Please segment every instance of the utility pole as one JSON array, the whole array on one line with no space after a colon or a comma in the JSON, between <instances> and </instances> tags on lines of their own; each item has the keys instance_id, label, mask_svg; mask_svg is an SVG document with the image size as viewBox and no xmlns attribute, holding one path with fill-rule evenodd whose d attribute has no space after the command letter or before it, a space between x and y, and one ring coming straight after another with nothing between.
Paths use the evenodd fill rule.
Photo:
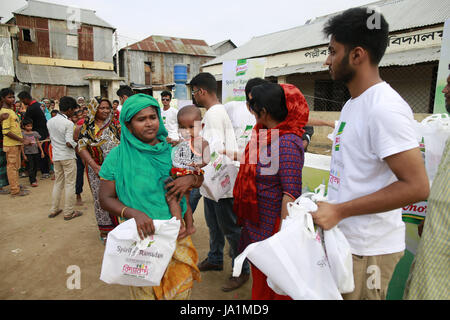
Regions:
<instances>
[{"instance_id":1,"label":"utility pole","mask_svg":"<svg viewBox=\"0 0 450 320\"><path fill-rule=\"evenodd\" d=\"M116 66L117 74L120 78L120 72L119 55L119 51L118 34L116 29L115 36L116 53Z\"/></svg>"},{"instance_id":2,"label":"utility pole","mask_svg":"<svg viewBox=\"0 0 450 320\"><path fill-rule=\"evenodd\" d=\"M130 85L130 60L129 47L127 42L126 53L127 51L127 83L129 87Z\"/></svg>"}]
</instances>

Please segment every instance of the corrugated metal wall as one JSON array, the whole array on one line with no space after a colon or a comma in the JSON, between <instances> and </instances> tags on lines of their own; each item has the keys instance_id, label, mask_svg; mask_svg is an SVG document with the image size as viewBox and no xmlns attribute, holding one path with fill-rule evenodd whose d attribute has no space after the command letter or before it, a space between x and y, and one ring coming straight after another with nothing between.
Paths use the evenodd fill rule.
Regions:
<instances>
[{"instance_id":1,"label":"corrugated metal wall","mask_svg":"<svg viewBox=\"0 0 450 320\"><path fill-rule=\"evenodd\" d=\"M82 25L81 26L78 31L78 60L81 60L94 61L94 41L93 26Z\"/></svg>"},{"instance_id":2,"label":"corrugated metal wall","mask_svg":"<svg viewBox=\"0 0 450 320\"><path fill-rule=\"evenodd\" d=\"M12 50L10 34L7 26L0 26L0 57L1 55L0 64L0 76L14 77L15 73L14 74L13 54Z\"/></svg>"},{"instance_id":3,"label":"corrugated metal wall","mask_svg":"<svg viewBox=\"0 0 450 320\"><path fill-rule=\"evenodd\" d=\"M48 19L36 17L24 16L20 15L16 15L16 23L20 30L18 45L19 55L23 55L43 57L50 57L50 45L49 34ZM33 40L33 42L24 41L23 34L23 29L29 29Z\"/></svg>"},{"instance_id":4,"label":"corrugated metal wall","mask_svg":"<svg viewBox=\"0 0 450 320\"><path fill-rule=\"evenodd\" d=\"M191 78L200 72L201 65L212 59L211 57L192 56L188 55L156 53L140 51L129 51L129 59L127 56L127 51L123 50L120 56L123 62L123 66L121 63L121 74L127 79L128 72L127 61L129 61L130 77L130 82L138 84L145 84L145 62L151 62L152 66L152 72L151 76L152 80L152 85L162 85L172 83L174 82L173 70L175 64L180 63L188 65L188 78Z\"/></svg>"},{"instance_id":5,"label":"corrugated metal wall","mask_svg":"<svg viewBox=\"0 0 450 320\"><path fill-rule=\"evenodd\" d=\"M58 100L62 97L67 95L67 87L65 86L54 85L38 84L32 84L31 93L34 99L40 100L44 98L52 99L56 99Z\"/></svg>"},{"instance_id":6,"label":"corrugated metal wall","mask_svg":"<svg viewBox=\"0 0 450 320\"><path fill-rule=\"evenodd\" d=\"M94 61L101 61L111 63L113 62L113 30L99 27L93 27L94 43L93 42L94 57Z\"/></svg>"},{"instance_id":7,"label":"corrugated metal wall","mask_svg":"<svg viewBox=\"0 0 450 320\"><path fill-rule=\"evenodd\" d=\"M77 30L69 30L67 27L67 22L63 21L49 20L50 43L51 51L51 58L78 60L78 47L72 46L68 46L68 36L73 36L78 37Z\"/></svg>"}]
</instances>

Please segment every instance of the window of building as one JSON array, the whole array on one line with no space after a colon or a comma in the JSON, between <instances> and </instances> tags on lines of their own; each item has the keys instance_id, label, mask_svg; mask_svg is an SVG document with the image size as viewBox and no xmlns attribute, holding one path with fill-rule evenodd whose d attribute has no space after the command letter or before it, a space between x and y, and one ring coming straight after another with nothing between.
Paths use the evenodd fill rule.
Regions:
<instances>
[{"instance_id":1,"label":"window of building","mask_svg":"<svg viewBox=\"0 0 450 320\"><path fill-rule=\"evenodd\" d=\"M30 29L22 29L22 33L23 41L28 42L33 42L32 38L32 34Z\"/></svg>"},{"instance_id":2,"label":"window of building","mask_svg":"<svg viewBox=\"0 0 450 320\"><path fill-rule=\"evenodd\" d=\"M145 81L145 85L151 85L152 83L152 62L144 62Z\"/></svg>"}]
</instances>

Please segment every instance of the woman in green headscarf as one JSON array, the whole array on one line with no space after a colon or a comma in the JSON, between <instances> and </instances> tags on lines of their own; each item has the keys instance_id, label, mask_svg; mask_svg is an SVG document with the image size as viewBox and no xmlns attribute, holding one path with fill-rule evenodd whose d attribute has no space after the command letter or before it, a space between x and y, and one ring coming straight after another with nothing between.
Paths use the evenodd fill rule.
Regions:
<instances>
[{"instance_id":1,"label":"woman in green headscarf","mask_svg":"<svg viewBox=\"0 0 450 320\"><path fill-rule=\"evenodd\" d=\"M171 145L167 143L166 138L168 134L163 124L159 104L153 97L143 94L137 94L128 98L124 104L120 116L121 130L121 142L119 146L113 149L101 167L100 203L105 210L124 219L135 218L138 233L142 239L154 233L153 219L167 220L172 218L166 199L166 188L171 188L167 193L169 197L182 195L191 187L199 187L203 180L189 176L183 177L165 186L164 182L169 175L172 166L171 153ZM159 287L130 287L132 298L139 299L189 299L193 281L201 278L197 267L198 255L190 237L180 233L177 243L177 247ZM183 215L186 210L186 203L183 197L181 204Z\"/></svg>"}]
</instances>

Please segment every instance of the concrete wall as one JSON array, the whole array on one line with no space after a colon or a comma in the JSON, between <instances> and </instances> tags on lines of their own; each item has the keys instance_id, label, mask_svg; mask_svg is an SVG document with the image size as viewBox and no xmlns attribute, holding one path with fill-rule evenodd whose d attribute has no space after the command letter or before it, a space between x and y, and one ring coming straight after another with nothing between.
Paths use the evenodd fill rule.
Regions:
<instances>
[{"instance_id":1,"label":"concrete wall","mask_svg":"<svg viewBox=\"0 0 450 320\"><path fill-rule=\"evenodd\" d=\"M331 153L332 141L327 138L328 135L333 132L332 128L326 126L322 127L316 126L314 129L314 134L312 137L310 146L308 152L330 155ZM320 119L330 121L335 121L339 120L340 112L332 112L314 111L310 111L309 119L310 118ZM426 113L415 113L414 116L415 120L420 122L431 114Z\"/></svg>"},{"instance_id":2,"label":"concrete wall","mask_svg":"<svg viewBox=\"0 0 450 320\"><path fill-rule=\"evenodd\" d=\"M434 88L438 62L423 64L402 67L396 66L380 68L380 72L381 78L391 85L411 107L414 113L432 113L433 106L430 97L434 95L434 89L432 92L432 87ZM311 110L315 110L314 102L315 90L315 81L320 80L331 80L328 72L320 72L311 74L297 74L286 76L286 82L296 85L303 92ZM332 96L326 98L333 100ZM343 99L342 105L346 102Z\"/></svg>"}]
</instances>

